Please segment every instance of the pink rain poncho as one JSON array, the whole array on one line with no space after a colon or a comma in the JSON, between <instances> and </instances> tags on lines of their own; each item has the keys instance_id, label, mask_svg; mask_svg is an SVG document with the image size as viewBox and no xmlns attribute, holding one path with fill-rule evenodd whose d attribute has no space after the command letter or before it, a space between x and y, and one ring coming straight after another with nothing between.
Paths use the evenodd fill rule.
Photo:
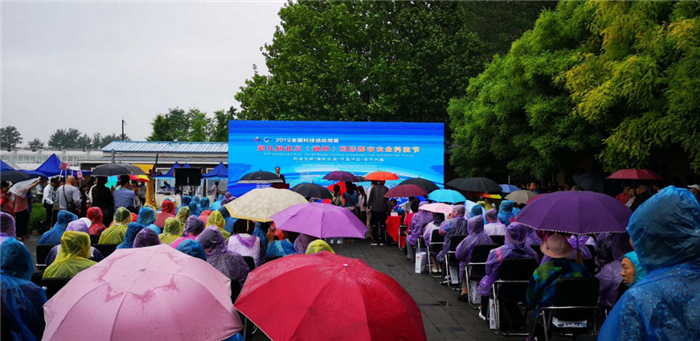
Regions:
<instances>
[{"instance_id":1,"label":"pink rain poncho","mask_svg":"<svg viewBox=\"0 0 700 341\"><path fill-rule=\"evenodd\" d=\"M408 236L407 241L410 244L415 247L417 244L418 239L422 234L425 226L432 221L432 213L424 210L420 210L420 207L428 203L424 201L419 204L419 211L415 214L413 216L411 220L411 234Z\"/></svg>"},{"instance_id":2,"label":"pink rain poncho","mask_svg":"<svg viewBox=\"0 0 700 341\"><path fill-rule=\"evenodd\" d=\"M239 254L228 250L223 237L217 226L210 226L198 236L196 240L201 243L206 252L207 262L216 268L226 276L232 280L237 280L243 288L244 284L250 269L243 257Z\"/></svg>"},{"instance_id":3,"label":"pink rain poncho","mask_svg":"<svg viewBox=\"0 0 700 341\"><path fill-rule=\"evenodd\" d=\"M7 239L11 237L16 237L15 230L15 221L13 217L9 214L4 212L0 212L0 245Z\"/></svg>"},{"instance_id":4,"label":"pink rain poncho","mask_svg":"<svg viewBox=\"0 0 700 341\"><path fill-rule=\"evenodd\" d=\"M484 218L480 215L478 215L469 219L467 224L468 236L457 246L455 256L460 262L460 278L463 278L464 273L464 269L471 259L473 249L476 245L483 244L491 244L492 242L491 238L484 232Z\"/></svg>"},{"instance_id":5,"label":"pink rain poncho","mask_svg":"<svg viewBox=\"0 0 700 341\"><path fill-rule=\"evenodd\" d=\"M441 252L439 252L437 257L438 261L443 262L446 254L449 251L452 237L458 235L465 235L468 233L467 224L468 220L464 218L465 210L465 205L455 205L453 209L451 216L455 217L448 220L441 228L445 233L443 248Z\"/></svg>"},{"instance_id":6,"label":"pink rain poncho","mask_svg":"<svg viewBox=\"0 0 700 341\"><path fill-rule=\"evenodd\" d=\"M533 258L538 261L538 255L530 246L525 243L528 231L528 226L515 222L509 225L506 229L506 241L505 245L490 251L489 255L486 262L486 267L485 271L486 275L479 283L479 294L482 296L488 296L492 283L499 279L499 268L503 259L514 258Z\"/></svg>"},{"instance_id":7,"label":"pink rain poncho","mask_svg":"<svg viewBox=\"0 0 700 341\"><path fill-rule=\"evenodd\" d=\"M203 221L199 219L195 216L189 216L186 221L185 227L181 237L170 243L170 246L177 249L178 247L183 241L188 239L195 240L198 235L203 231L205 227Z\"/></svg>"}]
</instances>

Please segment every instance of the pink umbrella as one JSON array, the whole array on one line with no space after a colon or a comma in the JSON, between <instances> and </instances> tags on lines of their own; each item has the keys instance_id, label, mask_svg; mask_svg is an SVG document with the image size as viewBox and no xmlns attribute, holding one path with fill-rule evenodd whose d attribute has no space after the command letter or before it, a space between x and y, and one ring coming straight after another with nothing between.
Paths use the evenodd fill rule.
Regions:
<instances>
[{"instance_id":1,"label":"pink umbrella","mask_svg":"<svg viewBox=\"0 0 700 341\"><path fill-rule=\"evenodd\" d=\"M44 305L46 325L42 340L128 340L132 341L175 340L220 340L228 338L243 329L238 314L234 311L231 299L230 280L206 262L178 251L167 245L160 245L142 248L119 249L99 263L81 272Z\"/></svg>"},{"instance_id":2,"label":"pink umbrella","mask_svg":"<svg viewBox=\"0 0 700 341\"><path fill-rule=\"evenodd\" d=\"M342 237L351 238L364 238L368 228L349 210L335 205L314 203L300 203L292 206L278 213L271 216L277 228L286 231L302 233L319 238L338 238Z\"/></svg>"},{"instance_id":3,"label":"pink umbrella","mask_svg":"<svg viewBox=\"0 0 700 341\"><path fill-rule=\"evenodd\" d=\"M441 203L433 203L431 204L427 204L420 207L420 210L422 210L431 212L436 213L442 213L446 216L451 214L454 208L450 205L445 204Z\"/></svg>"}]
</instances>

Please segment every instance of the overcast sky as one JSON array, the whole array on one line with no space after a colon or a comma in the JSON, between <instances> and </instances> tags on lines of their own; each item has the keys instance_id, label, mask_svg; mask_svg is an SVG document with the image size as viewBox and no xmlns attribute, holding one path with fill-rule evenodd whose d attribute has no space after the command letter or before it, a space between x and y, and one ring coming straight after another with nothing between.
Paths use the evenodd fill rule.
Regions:
<instances>
[{"instance_id":1,"label":"overcast sky","mask_svg":"<svg viewBox=\"0 0 700 341\"><path fill-rule=\"evenodd\" d=\"M278 13L285 1L267 2L189 3L2 3L2 126L15 125L24 137L24 144L37 137L46 143L49 135L57 129L73 127L91 135L96 132L103 134L120 133L120 119L127 120L126 133L133 140L144 140L151 132L151 120L159 113L166 113L168 108L198 108L213 117L213 111L238 105L233 97L246 79L252 77L254 63L262 74L267 72L260 47L270 42L279 20Z\"/></svg>"}]
</instances>

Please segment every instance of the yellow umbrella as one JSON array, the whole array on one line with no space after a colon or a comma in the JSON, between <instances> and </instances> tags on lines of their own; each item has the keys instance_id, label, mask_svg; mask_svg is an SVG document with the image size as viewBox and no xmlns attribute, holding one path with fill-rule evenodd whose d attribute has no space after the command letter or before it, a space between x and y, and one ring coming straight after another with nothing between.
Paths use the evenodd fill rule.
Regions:
<instances>
[{"instance_id":1,"label":"yellow umbrella","mask_svg":"<svg viewBox=\"0 0 700 341\"><path fill-rule=\"evenodd\" d=\"M261 222L267 222L272 221L271 216L291 206L301 203L307 203L306 199L298 193L285 189L278 189L270 187L262 189L255 189L225 205L231 216L235 218L246 219Z\"/></svg>"}]
</instances>

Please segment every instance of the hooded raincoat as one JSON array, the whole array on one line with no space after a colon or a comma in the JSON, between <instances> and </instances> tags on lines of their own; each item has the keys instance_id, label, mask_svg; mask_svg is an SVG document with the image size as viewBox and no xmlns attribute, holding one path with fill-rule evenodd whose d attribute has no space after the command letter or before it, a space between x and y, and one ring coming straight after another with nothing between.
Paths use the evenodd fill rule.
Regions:
<instances>
[{"instance_id":1,"label":"hooded raincoat","mask_svg":"<svg viewBox=\"0 0 700 341\"><path fill-rule=\"evenodd\" d=\"M224 197L224 195L223 194L219 194L216 200L211 205L211 210L217 210L221 207L221 203Z\"/></svg>"},{"instance_id":2,"label":"hooded raincoat","mask_svg":"<svg viewBox=\"0 0 700 341\"><path fill-rule=\"evenodd\" d=\"M304 254L310 243L318 238L308 235L301 233L296 239L294 243L294 247L297 253L301 253Z\"/></svg>"},{"instance_id":3,"label":"hooded raincoat","mask_svg":"<svg viewBox=\"0 0 700 341\"><path fill-rule=\"evenodd\" d=\"M411 223L411 234L407 238L407 242L414 247L417 246L418 239L422 234L425 226L432 221L432 213L427 211L421 210L420 207L428 203L425 201L419 204L419 211L412 216Z\"/></svg>"},{"instance_id":4,"label":"hooded raincoat","mask_svg":"<svg viewBox=\"0 0 700 341\"><path fill-rule=\"evenodd\" d=\"M132 248L135 240L138 233L142 231L145 227L144 225L137 223L129 223L123 242L117 246L117 249L121 249L126 248L124 249Z\"/></svg>"},{"instance_id":5,"label":"hooded raincoat","mask_svg":"<svg viewBox=\"0 0 700 341\"><path fill-rule=\"evenodd\" d=\"M99 240L99 244L120 244L123 242L128 226L132 221L132 217L130 212L125 207L121 207L115 212L114 216L113 225L105 230L100 236Z\"/></svg>"},{"instance_id":6,"label":"hooded raincoat","mask_svg":"<svg viewBox=\"0 0 700 341\"><path fill-rule=\"evenodd\" d=\"M670 186L662 190L642 204L632 215L627 230L631 236L641 267L648 272L646 276L625 292L608 316L599 336L599 340L700 340L700 278L700 206L690 191Z\"/></svg>"},{"instance_id":7,"label":"hooded raincoat","mask_svg":"<svg viewBox=\"0 0 700 341\"><path fill-rule=\"evenodd\" d=\"M622 258L628 258L633 265L635 269L635 276L633 284L627 284L627 286L632 287L644 278L647 274L646 269L641 266L636 250L628 253Z\"/></svg>"},{"instance_id":8,"label":"hooded raincoat","mask_svg":"<svg viewBox=\"0 0 700 341\"><path fill-rule=\"evenodd\" d=\"M103 215L102 210L98 207L92 207L88 209L86 216L91 222L89 229L89 234L94 235L100 235L107 227L103 223Z\"/></svg>"},{"instance_id":9,"label":"hooded raincoat","mask_svg":"<svg viewBox=\"0 0 700 341\"><path fill-rule=\"evenodd\" d=\"M527 235L527 226L519 223L512 223L506 229L506 233L505 237L506 241L504 245L498 248L491 250L487 258L485 270L486 276L479 282L479 294L482 296L488 296L489 292L494 281L499 280L499 269L501 264L504 259L513 258L532 258L539 262L537 253L531 247L525 243Z\"/></svg>"},{"instance_id":10,"label":"hooded raincoat","mask_svg":"<svg viewBox=\"0 0 700 341\"><path fill-rule=\"evenodd\" d=\"M161 234L161 229L154 224L156 220L156 212L153 208L147 207L142 207L139 211L137 219L135 222L140 224L147 228L154 230L157 234Z\"/></svg>"},{"instance_id":11,"label":"hooded raincoat","mask_svg":"<svg viewBox=\"0 0 700 341\"><path fill-rule=\"evenodd\" d=\"M273 241L273 243L269 244L266 253L266 257L277 256L285 256L297 253L293 245L288 239L284 239L279 241Z\"/></svg>"},{"instance_id":12,"label":"hooded raincoat","mask_svg":"<svg viewBox=\"0 0 700 341\"><path fill-rule=\"evenodd\" d=\"M188 206L190 210L190 215L199 216L200 214L200 212L197 204L193 202L189 202Z\"/></svg>"},{"instance_id":13,"label":"hooded raincoat","mask_svg":"<svg viewBox=\"0 0 700 341\"><path fill-rule=\"evenodd\" d=\"M191 202L192 198L190 196L184 195L183 194L181 202L181 205L182 206L178 207L178 211L184 207L188 207L188 206Z\"/></svg>"},{"instance_id":14,"label":"hooded raincoat","mask_svg":"<svg viewBox=\"0 0 700 341\"><path fill-rule=\"evenodd\" d=\"M61 238L61 247L56 260L44 271L43 278L72 278L81 271L97 263L90 259L90 239L88 233L73 231L66 231Z\"/></svg>"},{"instance_id":15,"label":"hooded raincoat","mask_svg":"<svg viewBox=\"0 0 700 341\"><path fill-rule=\"evenodd\" d=\"M200 201L199 208L200 213L208 210L211 211L212 209L210 205L210 199L206 197L202 197Z\"/></svg>"},{"instance_id":16,"label":"hooded raincoat","mask_svg":"<svg viewBox=\"0 0 700 341\"><path fill-rule=\"evenodd\" d=\"M168 218L165 223L165 227L162 234L159 235L159 238L162 244L167 244L169 245L177 239L181 237L183 233L183 228L180 223L180 221L176 218Z\"/></svg>"},{"instance_id":17,"label":"hooded raincoat","mask_svg":"<svg viewBox=\"0 0 700 341\"><path fill-rule=\"evenodd\" d=\"M462 240L456 249L455 256L460 261L459 278L463 278L464 274L464 269L467 263L471 262L472 251L475 246L481 244L489 244L493 243L491 239L484 231L484 221L483 217L479 215L469 219L467 224L468 236Z\"/></svg>"},{"instance_id":18,"label":"hooded raincoat","mask_svg":"<svg viewBox=\"0 0 700 341\"><path fill-rule=\"evenodd\" d=\"M4 212L0 212L0 245L7 239L12 237L16 237L16 232L15 221L13 217L9 214Z\"/></svg>"},{"instance_id":19,"label":"hooded raincoat","mask_svg":"<svg viewBox=\"0 0 700 341\"><path fill-rule=\"evenodd\" d=\"M154 223L157 227L161 229L161 230L165 228L165 222L167 219L176 217L175 212L175 205L172 201L168 200L164 200L161 205L161 212L158 214Z\"/></svg>"},{"instance_id":20,"label":"hooded raincoat","mask_svg":"<svg viewBox=\"0 0 700 341\"><path fill-rule=\"evenodd\" d=\"M450 250L451 238L456 235L467 235L468 231L467 225L468 221L464 218L465 210L465 205L455 205L451 215L453 218L449 219L444 225L443 231L445 231L445 237L443 246L442 251L438 253L437 258L439 262L444 262L445 254Z\"/></svg>"},{"instance_id":21,"label":"hooded raincoat","mask_svg":"<svg viewBox=\"0 0 700 341\"><path fill-rule=\"evenodd\" d=\"M11 335L13 340L23 340L32 341L41 339L45 325L42 306L47 300L44 290L30 281L34 268L31 254L23 244L14 238L8 238L0 246L0 284L2 312L3 318L8 322L7 326L3 325L8 331L3 330L3 334L7 333Z\"/></svg>"},{"instance_id":22,"label":"hooded raincoat","mask_svg":"<svg viewBox=\"0 0 700 341\"><path fill-rule=\"evenodd\" d=\"M317 239L310 243L308 246L305 254L309 255L314 254L325 251L335 254L334 250L324 241L320 239Z\"/></svg>"},{"instance_id":23,"label":"hooded raincoat","mask_svg":"<svg viewBox=\"0 0 700 341\"><path fill-rule=\"evenodd\" d=\"M507 226L510 224L510 219L515 217L515 216L514 212L513 214L514 202L510 200L505 200L501 202L499 209L498 216L498 220L503 224Z\"/></svg>"},{"instance_id":24,"label":"hooded raincoat","mask_svg":"<svg viewBox=\"0 0 700 341\"><path fill-rule=\"evenodd\" d=\"M189 207L185 206L179 209L176 215L176 218L180 221L181 225L185 226L187 222L187 220L190 216L190 211Z\"/></svg>"},{"instance_id":25,"label":"hooded raincoat","mask_svg":"<svg viewBox=\"0 0 700 341\"><path fill-rule=\"evenodd\" d=\"M180 251L193 257L201 259L207 262L207 257L203 247L197 240L188 239L179 244L176 249Z\"/></svg>"},{"instance_id":26,"label":"hooded raincoat","mask_svg":"<svg viewBox=\"0 0 700 341\"><path fill-rule=\"evenodd\" d=\"M596 249L596 257L598 264L602 267L595 277L599 280L599 307L606 309L610 309L615 305L618 295L618 290L622 282L621 272L622 268L620 261L615 259L613 255L613 238L599 238Z\"/></svg>"},{"instance_id":27,"label":"hooded raincoat","mask_svg":"<svg viewBox=\"0 0 700 341\"><path fill-rule=\"evenodd\" d=\"M58 214L56 223L51 230L44 233L39 241L39 244L46 245L56 245L61 244L61 238L67 227L69 223L75 220L78 220L78 216L66 210L61 210Z\"/></svg>"},{"instance_id":28,"label":"hooded raincoat","mask_svg":"<svg viewBox=\"0 0 700 341\"><path fill-rule=\"evenodd\" d=\"M161 243L159 236L154 230L147 228L143 228L137 235L135 239L133 244L133 248L147 247L149 246L160 245Z\"/></svg>"},{"instance_id":29,"label":"hooded raincoat","mask_svg":"<svg viewBox=\"0 0 700 341\"><path fill-rule=\"evenodd\" d=\"M233 229L234 223L239 219L231 217L229 212L228 211L224 206L220 206L218 210L224 218L225 222L224 230L229 233L233 235Z\"/></svg>"},{"instance_id":30,"label":"hooded raincoat","mask_svg":"<svg viewBox=\"0 0 700 341\"><path fill-rule=\"evenodd\" d=\"M197 241L200 242L206 253L207 262L213 266L230 279L239 281L242 288L250 270L243 257L239 254L234 252L228 251L222 235L217 227L213 226L209 226L197 237Z\"/></svg>"},{"instance_id":31,"label":"hooded raincoat","mask_svg":"<svg viewBox=\"0 0 700 341\"><path fill-rule=\"evenodd\" d=\"M224 229L226 223L224 218L220 212L218 211L212 211L207 220L207 224L205 225L210 226L212 225L217 226L225 240L226 239L227 239L232 235ZM203 200L207 198L202 199Z\"/></svg>"},{"instance_id":32,"label":"hooded raincoat","mask_svg":"<svg viewBox=\"0 0 700 341\"><path fill-rule=\"evenodd\" d=\"M486 219L486 224L484 228L485 232L490 236L495 235L505 236L506 232L506 225L499 221L498 214L494 209L487 211L485 215Z\"/></svg>"},{"instance_id":33,"label":"hooded raincoat","mask_svg":"<svg viewBox=\"0 0 700 341\"><path fill-rule=\"evenodd\" d=\"M199 219L195 216L190 216L187 220L184 230L181 237L169 244L176 249L179 245L179 244L188 239L195 240L198 235L203 231L205 227L204 222Z\"/></svg>"},{"instance_id":34,"label":"hooded raincoat","mask_svg":"<svg viewBox=\"0 0 700 341\"><path fill-rule=\"evenodd\" d=\"M89 230L86 224L81 220L76 220L68 224L66 231L75 231L80 232L89 233ZM55 245L49 252L44 263L48 266L52 264L55 260L61 249L62 245ZM104 257L100 251L91 246L90 249L90 260L97 262L101 261Z\"/></svg>"}]
</instances>

